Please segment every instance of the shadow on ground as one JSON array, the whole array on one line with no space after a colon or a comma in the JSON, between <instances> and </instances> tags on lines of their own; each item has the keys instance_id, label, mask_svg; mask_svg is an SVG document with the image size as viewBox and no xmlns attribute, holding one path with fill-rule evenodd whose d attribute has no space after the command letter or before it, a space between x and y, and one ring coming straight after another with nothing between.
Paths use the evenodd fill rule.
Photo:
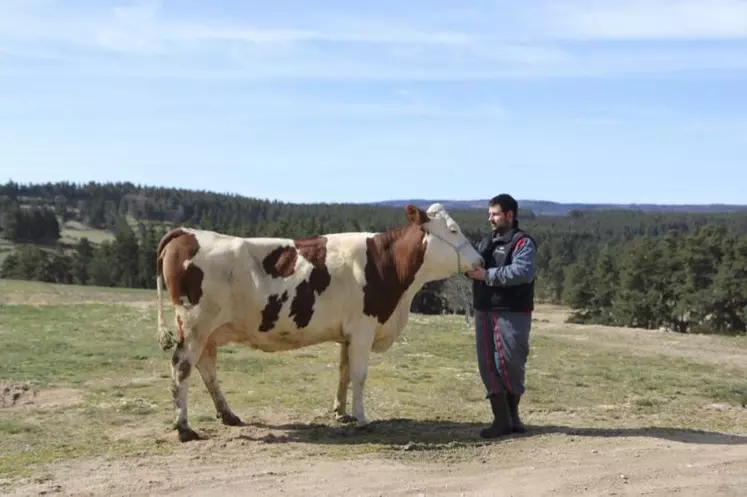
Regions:
<instances>
[{"instance_id":1,"label":"shadow on ground","mask_svg":"<svg viewBox=\"0 0 747 497\"><path fill-rule=\"evenodd\" d=\"M696 444L747 445L747 436L727 434L690 429L650 427L634 428L584 428L556 425L527 426L527 432L495 440L484 440L479 437L479 431L487 425L480 423L457 422L438 420L394 419L373 421L366 429L359 429L353 426L318 423L265 424L260 422L249 423L245 426L276 432L257 436L244 432L236 438L269 443L284 443L289 442L338 445L353 444L377 444L414 450L428 450L461 447L477 446L513 438L560 434L569 436L611 438L620 437L634 437L657 438L681 443Z\"/></svg>"}]
</instances>

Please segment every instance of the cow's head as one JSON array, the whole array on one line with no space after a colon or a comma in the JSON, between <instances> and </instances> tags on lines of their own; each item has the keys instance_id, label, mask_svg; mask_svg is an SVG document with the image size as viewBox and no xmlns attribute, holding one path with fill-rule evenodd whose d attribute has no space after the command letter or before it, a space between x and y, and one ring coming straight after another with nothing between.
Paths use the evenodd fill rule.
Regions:
<instances>
[{"instance_id":1,"label":"cow's head","mask_svg":"<svg viewBox=\"0 0 747 497\"><path fill-rule=\"evenodd\" d=\"M425 240L427 244L425 256L425 264L429 278L441 279L460 273L466 272L478 266L483 264L483 259L463 233L455 220L450 216L442 205L434 202L425 212L410 204L405 209L409 224L418 224L425 232Z\"/></svg>"}]
</instances>

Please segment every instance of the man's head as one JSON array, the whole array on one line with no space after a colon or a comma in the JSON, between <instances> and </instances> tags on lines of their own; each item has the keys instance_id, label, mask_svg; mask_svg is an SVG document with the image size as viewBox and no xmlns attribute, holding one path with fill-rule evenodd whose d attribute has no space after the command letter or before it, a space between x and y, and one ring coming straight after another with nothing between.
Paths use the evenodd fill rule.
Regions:
<instances>
[{"instance_id":1,"label":"man's head","mask_svg":"<svg viewBox=\"0 0 747 497\"><path fill-rule=\"evenodd\" d=\"M518 211L518 203L511 195L503 193L494 197L489 202L489 221L492 227L500 233L504 233L512 228L518 227L518 221L517 217Z\"/></svg>"}]
</instances>

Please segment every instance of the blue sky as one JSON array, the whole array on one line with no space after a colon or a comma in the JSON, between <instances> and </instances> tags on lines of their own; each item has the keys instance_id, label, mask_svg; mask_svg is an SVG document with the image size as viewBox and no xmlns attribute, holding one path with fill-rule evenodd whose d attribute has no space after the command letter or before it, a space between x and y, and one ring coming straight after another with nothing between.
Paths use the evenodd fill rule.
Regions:
<instances>
[{"instance_id":1,"label":"blue sky","mask_svg":"<svg viewBox=\"0 0 747 497\"><path fill-rule=\"evenodd\" d=\"M484 199L506 190L519 198L586 202L747 203L747 68L747 1L743 0L463 0L416 2L268 1L212 1L0 0L0 181L120 181L211 190L286 201L366 201L399 198Z\"/></svg>"}]
</instances>

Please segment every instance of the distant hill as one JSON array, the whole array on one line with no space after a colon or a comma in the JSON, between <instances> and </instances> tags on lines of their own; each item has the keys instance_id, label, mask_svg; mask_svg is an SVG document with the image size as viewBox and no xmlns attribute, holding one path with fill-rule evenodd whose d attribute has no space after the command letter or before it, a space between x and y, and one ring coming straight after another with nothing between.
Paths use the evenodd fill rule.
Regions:
<instances>
[{"instance_id":1,"label":"distant hill","mask_svg":"<svg viewBox=\"0 0 747 497\"><path fill-rule=\"evenodd\" d=\"M519 199L520 209L530 211L539 216L564 216L573 211L635 210L645 212L671 212L712 213L747 212L747 205L717 204L644 204L582 203L563 203L539 200L523 200ZM448 209L486 209L488 199L462 200L426 199L398 199L370 203L370 205L397 207L412 203L421 207L425 207L435 202L440 202Z\"/></svg>"}]
</instances>

